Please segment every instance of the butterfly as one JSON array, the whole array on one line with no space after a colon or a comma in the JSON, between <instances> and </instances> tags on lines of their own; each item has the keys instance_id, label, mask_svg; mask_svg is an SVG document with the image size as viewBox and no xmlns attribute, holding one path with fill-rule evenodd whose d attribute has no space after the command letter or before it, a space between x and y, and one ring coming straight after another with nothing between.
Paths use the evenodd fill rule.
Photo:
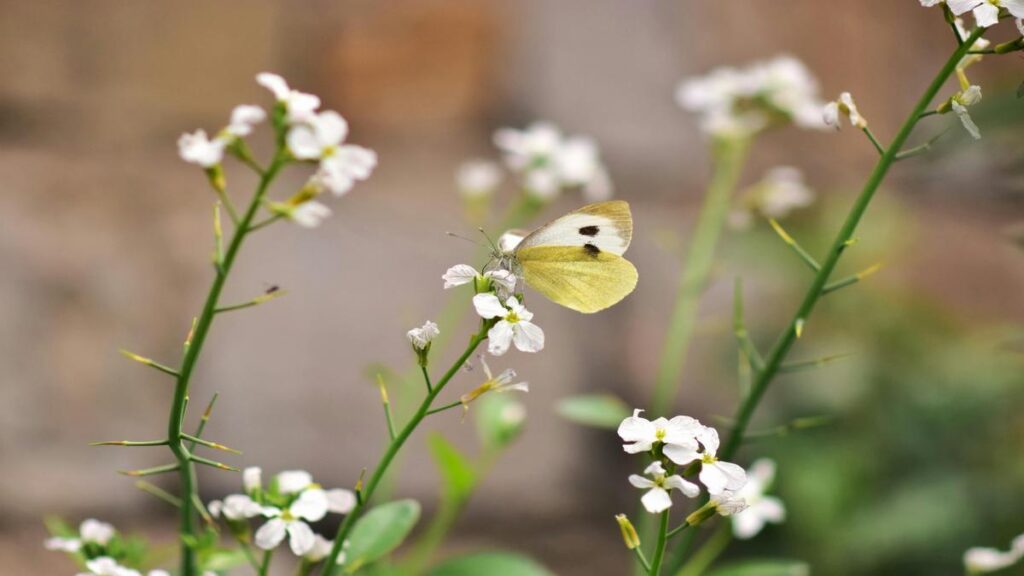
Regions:
<instances>
[{"instance_id":1,"label":"butterfly","mask_svg":"<svg viewBox=\"0 0 1024 576\"><path fill-rule=\"evenodd\" d=\"M524 280L526 284L556 303L582 313L593 313L607 308L619 302L634 290L638 279L638 274L634 266L622 256L629 246L632 236L633 224L629 204L624 201L607 201L588 205L559 218L525 235L512 230L502 237L496 256L501 266Z\"/></svg>"}]
</instances>

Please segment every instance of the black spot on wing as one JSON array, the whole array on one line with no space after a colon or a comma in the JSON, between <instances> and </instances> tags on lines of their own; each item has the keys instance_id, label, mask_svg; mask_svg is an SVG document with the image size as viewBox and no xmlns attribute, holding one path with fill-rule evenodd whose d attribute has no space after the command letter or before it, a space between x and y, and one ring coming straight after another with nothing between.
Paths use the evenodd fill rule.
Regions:
<instances>
[{"instance_id":1,"label":"black spot on wing","mask_svg":"<svg viewBox=\"0 0 1024 576\"><path fill-rule=\"evenodd\" d=\"M591 243L586 243L583 247L585 252L589 255L596 257L601 251L597 246Z\"/></svg>"},{"instance_id":2,"label":"black spot on wing","mask_svg":"<svg viewBox=\"0 0 1024 576\"><path fill-rule=\"evenodd\" d=\"M579 229L579 233L582 235L592 237L596 236L599 232L599 226L590 225L588 226L584 226Z\"/></svg>"}]
</instances>

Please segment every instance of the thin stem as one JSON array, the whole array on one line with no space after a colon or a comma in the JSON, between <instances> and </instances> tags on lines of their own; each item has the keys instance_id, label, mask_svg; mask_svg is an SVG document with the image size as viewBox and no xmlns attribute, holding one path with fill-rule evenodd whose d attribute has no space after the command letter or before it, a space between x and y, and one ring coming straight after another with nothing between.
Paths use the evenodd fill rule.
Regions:
<instances>
[{"instance_id":1,"label":"thin stem","mask_svg":"<svg viewBox=\"0 0 1024 576\"><path fill-rule=\"evenodd\" d=\"M873 133L868 126L864 126L863 131L878 152L880 156L885 156L885 149L877 139Z\"/></svg>"},{"instance_id":2,"label":"thin stem","mask_svg":"<svg viewBox=\"0 0 1024 576\"><path fill-rule=\"evenodd\" d=\"M437 408L432 409L427 412L427 415L431 415L439 413L457 407L462 406L462 401L457 401Z\"/></svg>"},{"instance_id":3,"label":"thin stem","mask_svg":"<svg viewBox=\"0 0 1024 576\"><path fill-rule=\"evenodd\" d=\"M663 415L672 407L696 322L697 308L713 266L715 250L730 207L731 198L746 159L749 143L748 139L723 139L715 142L714 154L715 164L714 173L693 233L693 239L679 280L678 291L662 351L650 412L657 416Z\"/></svg>"},{"instance_id":4,"label":"thin stem","mask_svg":"<svg viewBox=\"0 0 1024 576\"><path fill-rule=\"evenodd\" d=\"M230 199L227 195L225 190L215 186L218 197L228 214L233 224L237 227L239 223L239 217L236 209Z\"/></svg>"},{"instance_id":5,"label":"thin stem","mask_svg":"<svg viewBox=\"0 0 1024 576\"><path fill-rule=\"evenodd\" d=\"M341 553L344 542L353 526L385 475L390 465L404 444L426 416L434 400L467 361L480 344L487 338L487 327L484 323L479 331L472 336L465 350L424 399L415 413L388 447L363 490L354 509L347 515L339 528L330 553L324 562L323 576L332 576L337 569L337 557Z\"/></svg>"},{"instance_id":6,"label":"thin stem","mask_svg":"<svg viewBox=\"0 0 1024 576\"><path fill-rule=\"evenodd\" d=\"M691 526L690 524L684 521L684 523L677 527L671 530L667 534L667 538L671 539L672 538L685 530Z\"/></svg>"},{"instance_id":7,"label":"thin stem","mask_svg":"<svg viewBox=\"0 0 1024 576\"><path fill-rule=\"evenodd\" d=\"M720 458L727 459L738 449L753 413L789 351L797 336L795 328L797 322L808 317L823 294L823 290L879 187L896 159L897 153L907 141L922 114L934 99L968 49L983 33L984 29L978 28L954 52L930 84L873 170L834 241L827 256L787 329L783 331L766 360L765 367L757 376L749 394L740 407L735 420L736 424L720 452Z\"/></svg>"},{"instance_id":8,"label":"thin stem","mask_svg":"<svg viewBox=\"0 0 1024 576\"><path fill-rule=\"evenodd\" d=\"M420 365L421 371L426 387L428 395L432 390L432 386L430 377L426 365Z\"/></svg>"},{"instance_id":9,"label":"thin stem","mask_svg":"<svg viewBox=\"0 0 1024 576\"><path fill-rule=\"evenodd\" d=\"M646 573L651 573L651 567L650 563L643 552L641 548L638 546L632 549L639 563L645 572Z\"/></svg>"},{"instance_id":10,"label":"thin stem","mask_svg":"<svg viewBox=\"0 0 1024 576\"><path fill-rule=\"evenodd\" d=\"M194 550L185 542L195 535L195 511L191 495L197 493L196 476L192 455L182 431L190 381L216 312L217 304L228 275L271 182L285 162L284 156L280 153L261 178L253 198L233 235L222 262L213 280L202 310L195 324L190 345L186 351L179 369L168 424L168 439L171 450L178 462L182 496L179 516L182 541L180 548L180 564L181 576L196 576L198 572Z\"/></svg>"},{"instance_id":11,"label":"thin stem","mask_svg":"<svg viewBox=\"0 0 1024 576\"><path fill-rule=\"evenodd\" d=\"M732 539L731 526L729 522L723 521L719 525L715 532L694 555L686 565L678 572L677 576L699 576L705 573L708 567L725 551Z\"/></svg>"},{"instance_id":12,"label":"thin stem","mask_svg":"<svg viewBox=\"0 0 1024 576\"><path fill-rule=\"evenodd\" d=\"M670 513L668 509L661 513L660 526L658 532L658 538L654 554L649 571L650 576L660 576L662 564L664 559L665 551L668 538L668 527L670 519Z\"/></svg>"},{"instance_id":13,"label":"thin stem","mask_svg":"<svg viewBox=\"0 0 1024 576\"><path fill-rule=\"evenodd\" d=\"M259 576L268 576L272 555L272 550L265 550L262 561L259 567L258 572Z\"/></svg>"},{"instance_id":14,"label":"thin stem","mask_svg":"<svg viewBox=\"0 0 1024 576\"><path fill-rule=\"evenodd\" d=\"M249 232L253 232L263 228L283 218L285 216L282 214L275 214L270 216L259 222L249 225L247 231Z\"/></svg>"}]
</instances>

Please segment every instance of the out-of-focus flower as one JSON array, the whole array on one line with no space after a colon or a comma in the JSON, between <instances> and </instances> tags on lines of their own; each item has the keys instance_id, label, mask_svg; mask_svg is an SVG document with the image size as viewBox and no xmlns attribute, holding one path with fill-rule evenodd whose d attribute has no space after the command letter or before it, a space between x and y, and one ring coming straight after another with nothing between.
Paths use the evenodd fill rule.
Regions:
<instances>
[{"instance_id":1,"label":"out-of-focus flower","mask_svg":"<svg viewBox=\"0 0 1024 576\"><path fill-rule=\"evenodd\" d=\"M824 127L820 114L822 103L819 98L817 82L801 61L789 56L782 56L771 60L757 63L742 69L727 67L719 68L704 76L688 79L681 83L676 93L676 101L683 109L699 114L701 128L704 132L717 137L745 137L774 126L792 122L801 128L820 129Z\"/></svg>"},{"instance_id":2,"label":"out-of-focus flower","mask_svg":"<svg viewBox=\"0 0 1024 576\"><path fill-rule=\"evenodd\" d=\"M440 334L440 331L437 324L431 321L427 321L422 327L410 329L407 333L407 337L417 350L425 350L431 344L432 340Z\"/></svg>"},{"instance_id":3,"label":"out-of-focus flower","mask_svg":"<svg viewBox=\"0 0 1024 576\"><path fill-rule=\"evenodd\" d=\"M464 162L458 167L455 177L457 188L464 198L474 198L492 195L502 181L503 176L500 166L495 162L487 160L475 159Z\"/></svg>"},{"instance_id":4,"label":"out-of-focus flower","mask_svg":"<svg viewBox=\"0 0 1024 576\"><path fill-rule=\"evenodd\" d=\"M733 515L732 526L734 536L739 539L749 539L755 536L762 530L766 523L782 523L785 518L785 508L781 500L773 496L765 495L775 476L775 463L768 459L761 459L754 462L747 471L747 482L735 495L746 503L747 509Z\"/></svg>"},{"instance_id":5,"label":"out-of-focus flower","mask_svg":"<svg viewBox=\"0 0 1024 576\"><path fill-rule=\"evenodd\" d=\"M711 495L719 495L726 491L736 491L743 487L746 481L746 474L743 468L735 464L722 461L717 458L717 453L720 443L717 431L713 428L706 426L702 426L696 434L696 440L701 444L702 452L685 445L673 445L664 447L664 454L677 465L685 465L695 461L701 462L700 480Z\"/></svg>"},{"instance_id":6,"label":"out-of-focus flower","mask_svg":"<svg viewBox=\"0 0 1024 576\"><path fill-rule=\"evenodd\" d=\"M470 403L486 393L492 392L501 393L513 391L529 392L529 384L525 382L512 383L516 376L516 372L512 369L507 369L496 377L492 373L483 355L480 355L479 359L486 378L485 382L468 393L461 396L460 400L464 407L468 409Z\"/></svg>"},{"instance_id":7,"label":"out-of-focus flower","mask_svg":"<svg viewBox=\"0 0 1024 576\"><path fill-rule=\"evenodd\" d=\"M324 204L314 200L310 200L296 206L289 206L285 213L287 217L300 226L307 228L316 228L327 218L332 214L331 209ZM278 204L274 206L282 206Z\"/></svg>"},{"instance_id":8,"label":"out-of-focus flower","mask_svg":"<svg viewBox=\"0 0 1024 576\"><path fill-rule=\"evenodd\" d=\"M768 218L779 219L786 217L794 210L808 206L814 202L814 193L807 185L800 170L792 167L782 166L771 170L756 184L742 194L739 205L729 216L730 225L735 228L742 229L749 227L755 214Z\"/></svg>"},{"instance_id":9,"label":"out-of-focus flower","mask_svg":"<svg viewBox=\"0 0 1024 576\"><path fill-rule=\"evenodd\" d=\"M262 514L263 510L262 506L247 495L237 494L226 496L223 501L215 500L210 502L207 507L211 515L215 518L223 517L229 520L238 521L256 517Z\"/></svg>"},{"instance_id":10,"label":"out-of-focus flower","mask_svg":"<svg viewBox=\"0 0 1024 576\"><path fill-rule=\"evenodd\" d=\"M194 164L204 168L211 168L221 163L227 143L223 138L210 139L204 130L200 129L191 134L187 133L182 135L177 142L180 157L186 162Z\"/></svg>"},{"instance_id":11,"label":"out-of-focus flower","mask_svg":"<svg viewBox=\"0 0 1024 576\"><path fill-rule=\"evenodd\" d=\"M266 119L266 113L261 107L253 105L239 105L234 108L232 112L229 124L224 130L228 135L238 138L244 137L250 134L256 125L262 122Z\"/></svg>"},{"instance_id":12,"label":"out-of-focus flower","mask_svg":"<svg viewBox=\"0 0 1024 576\"><path fill-rule=\"evenodd\" d=\"M278 473L275 478L277 485L278 491L283 494L293 494L301 492L313 484L313 479L309 472L302 470L288 470Z\"/></svg>"},{"instance_id":13,"label":"out-of-focus flower","mask_svg":"<svg viewBox=\"0 0 1024 576\"><path fill-rule=\"evenodd\" d=\"M982 574L1004 569L1014 565L1024 559L1024 533L1014 539L1009 550L1005 551L993 548L981 547L970 548L964 553L963 560L967 574Z\"/></svg>"},{"instance_id":14,"label":"out-of-focus flower","mask_svg":"<svg viewBox=\"0 0 1024 576\"><path fill-rule=\"evenodd\" d=\"M243 470L243 487L246 492L250 494L262 489L262 470L258 467L248 467Z\"/></svg>"},{"instance_id":15,"label":"out-of-focus flower","mask_svg":"<svg viewBox=\"0 0 1024 576\"><path fill-rule=\"evenodd\" d=\"M359 146L343 143L348 134L348 123L335 111L326 111L308 117L292 126L287 133L287 146L295 157L301 160L318 160L321 165L313 183L321 185L326 189L339 196L351 190L357 180L364 180L368 178L377 164L377 154L373 151Z\"/></svg>"},{"instance_id":16,"label":"out-of-focus flower","mask_svg":"<svg viewBox=\"0 0 1024 576\"><path fill-rule=\"evenodd\" d=\"M966 131L976 140L981 138L981 134L979 129L970 116L968 107L980 102L982 95L980 86L972 85L951 98L950 103L952 109L958 117L963 125Z\"/></svg>"},{"instance_id":17,"label":"out-of-focus flower","mask_svg":"<svg viewBox=\"0 0 1024 576\"><path fill-rule=\"evenodd\" d=\"M531 322L533 314L522 305L516 297L510 295L504 304L493 293L481 293L473 297L473 304L478 314L485 319L501 318L488 332L488 350L492 355L499 356L505 354L513 342L518 350L525 352L538 352L544 348L544 334L541 328Z\"/></svg>"},{"instance_id":18,"label":"out-of-focus flower","mask_svg":"<svg viewBox=\"0 0 1024 576\"><path fill-rule=\"evenodd\" d=\"M332 541L328 540L319 534L314 534L314 543L310 550L304 555L304 559L313 563L319 562L324 559L329 555L333 545Z\"/></svg>"},{"instance_id":19,"label":"out-of-focus flower","mask_svg":"<svg viewBox=\"0 0 1024 576\"><path fill-rule=\"evenodd\" d=\"M550 200L566 189L579 188L590 202L609 198L613 192L610 178L600 158L597 146L591 139L578 136L566 138L559 129L550 123L538 122L522 130L504 128L495 132L494 143L503 152L506 165L513 171L522 174L524 188L528 193L543 200Z\"/></svg>"},{"instance_id":20,"label":"out-of-focus flower","mask_svg":"<svg viewBox=\"0 0 1024 576\"><path fill-rule=\"evenodd\" d=\"M710 503L718 514L724 517L734 516L744 512L748 507L747 503L737 492L726 490L719 494L710 496Z\"/></svg>"},{"instance_id":21,"label":"out-of-focus flower","mask_svg":"<svg viewBox=\"0 0 1024 576\"><path fill-rule=\"evenodd\" d=\"M672 506L670 490L677 489L690 498L696 497L701 492L697 485L687 481L677 474L669 476L660 461L655 461L644 470L644 474L652 478L648 478L634 474L628 478L633 487L648 490L640 500L648 512L655 514L661 513Z\"/></svg>"},{"instance_id":22,"label":"out-of-focus flower","mask_svg":"<svg viewBox=\"0 0 1024 576\"><path fill-rule=\"evenodd\" d=\"M74 553L79 551L86 544L97 544L105 547L116 534L116 530L112 524L89 518L83 521L79 527L79 534L77 538L54 537L46 540L44 544L47 549Z\"/></svg>"},{"instance_id":23,"label":"out-of-focus flower","mask_svg":"<svg viewBox=\"0 0 1024 576\"><path fill-rule=\"evenodd\" d=\"M865 118L861 116L853 99L849 92L843 92L836 101L830 102L824 107L823 116L823 120L826 125L837 130L841 130L841 118L846 117L852 126L858 129L863 129L867 127L867 122Z\"/></svg>"},{"instance_id":24,"label":"out-of-focus flower","mask_svg":"<svg viewBox=\"0 0 1024 576\"><path fill-rule=\"evenodd\" d=\"M640 416L642 409L636 409L631 417L624 419L618 428L618 434L625 443L623 447L625 452L633 454L650 451L655 445L663 444L666 451L680 449L684 450L688 453L697 451L698 447L696 436L701 427L699 421L687 416L677 416L669 420L662 417L652 421Z\"/></svg>"},{"instance_id":25,"label":"out-of-focus flower","mask_svg":"<svg viewBox=\"0 0 1024 576\"><path fill-rule=\"evenodd\" d=\"M302 556L309 552L315 544L314 533L307 523L320 520L327 514L329 505L327 495L322 489L314 488L305 490L285 509L269 506L263 508L263 513L269 520L258 529L255 535L255 544L266 551L277 547L288 535L290 548L295 555Z\"/></svg>"},{"instance_id":26,"label":"out-of-focus flower","mask_svg":"<svg viewBox=\"0 0 1024 576\"><path fill-rule=\"evenodd\" d=\"M287 122L293 123L307 120L313 116L320 105L320 97L291 89L287 83L281 76L271 73L264 72L257 75L257 83L271 91L277 101L285 107Z\"/></svg>"}]
</instances>

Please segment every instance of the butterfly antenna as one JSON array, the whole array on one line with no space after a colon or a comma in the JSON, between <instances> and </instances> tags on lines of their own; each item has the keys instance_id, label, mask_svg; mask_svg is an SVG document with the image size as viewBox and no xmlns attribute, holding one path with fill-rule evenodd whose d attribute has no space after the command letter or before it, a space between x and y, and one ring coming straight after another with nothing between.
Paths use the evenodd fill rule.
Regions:
<instances>
[{"instance_id":1,"label":"butterfly antenna","mask_svg":"<svg viewBox=\"0 0 1024 576\"><path fill-rule=\"evenodd\" d=\"M500 254L500 251L495 243L482 227L479 227L478 230L484 237L487 241L492 249L494 254Z\"/></svg>"},{"instance_id":2,"label":"butterfly antenna","mask_svg":"<svg viewBox=\"0 0 1024 576\"><path fill-rule=\"evenodd\" d=\"M484 246L484 244L472 239L455 233L447 230L446 235L459 239L464 240L478 246Z\"/></svg>"}]
</instances>

